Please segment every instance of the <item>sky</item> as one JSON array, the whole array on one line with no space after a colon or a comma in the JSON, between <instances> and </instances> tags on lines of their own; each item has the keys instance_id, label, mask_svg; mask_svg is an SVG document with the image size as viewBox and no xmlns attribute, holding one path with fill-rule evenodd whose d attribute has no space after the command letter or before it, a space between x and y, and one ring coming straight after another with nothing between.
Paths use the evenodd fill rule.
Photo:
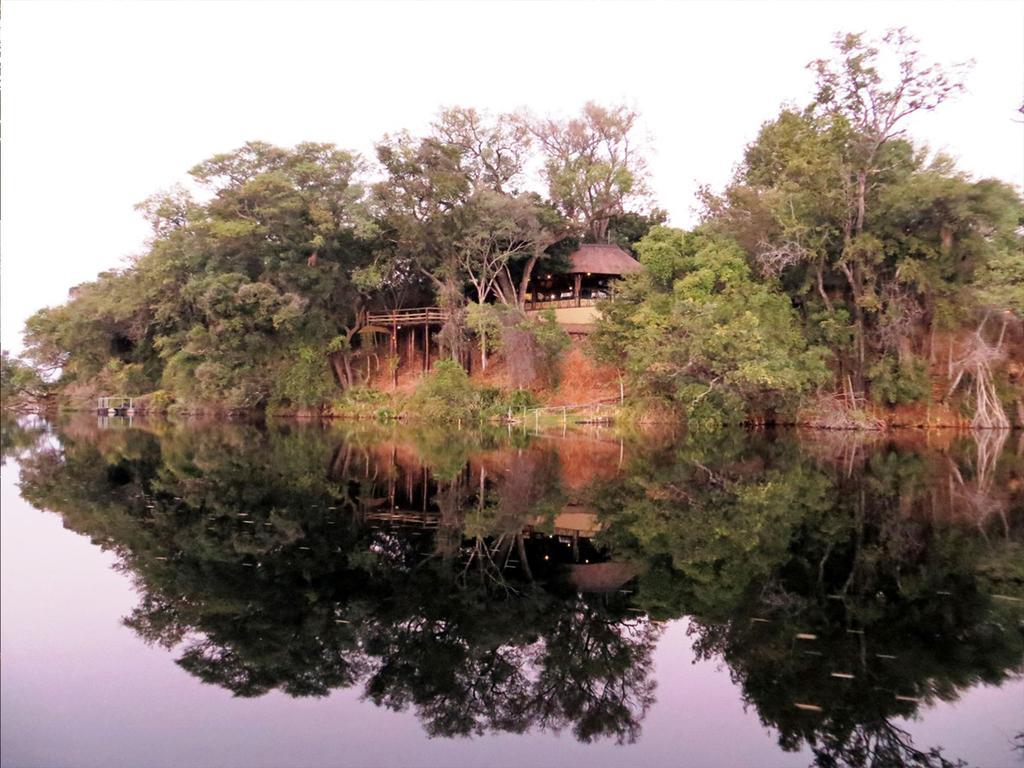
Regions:
<instances>
[{"instance_id":1,"label":"sky","mask_svg":"<svg viewBox=\"0 0 1024 768\"><path fill-rule=\"evenodd\" d=\"M187 170L203 159L255 139L290 146L302 141L324 141L371 156L374 142L387 132L423 130L441 107L459 105L497 112L526 108L536 113L569 116L588 100L626 104L641 112L655 200L677 226L692 224L698 184L721 188L760 126L787 103L806 104L814 88L807 61L828 55L834 33L859 30L875 36L891 26L905 26L919 39L926 58L946 63L975 59L965 94L909 125L913 138L956 157L963 171L1024 186L1024 125L1018 109L1024 101L1024 2L582 2L247 2L239 0L101 2L45 0L5 0L0 25L0 126L0 342L17 353L24 320L39 308L64 302L68 289L144 251L148 228L133 206L153 193L187 179Z\"/></svg>"}]
</instances>

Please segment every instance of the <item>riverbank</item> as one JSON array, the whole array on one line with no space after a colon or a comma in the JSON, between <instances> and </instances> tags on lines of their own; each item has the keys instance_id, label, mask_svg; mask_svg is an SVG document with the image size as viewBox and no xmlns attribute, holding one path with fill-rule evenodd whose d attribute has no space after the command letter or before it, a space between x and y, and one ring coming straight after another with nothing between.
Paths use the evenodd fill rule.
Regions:
<instances>
[{"instance_id":1,"label":"riverbank","mask_svg":"<svg viewBox=\"0 0 1024 768\"><path fill-rule=\"evenodd\" d=\"M530 426L535 429L551 429L580 424L660 425L679 426L687 421L680 403L634 394L618 370L598 364L588 355L584 340L575 339L552 377L525 388L514 388L503 356L493 355L484 369L479 356L469 359L471 374L450 360L431 359L431 371L424 373L419 362L399 366L398 371L379 370L360 385L342 391L320 407L297 407L281 403L262 408L229 407L217 402L182 402L163 390L135 396L134 413L191 418L212 418L243 421L266 418L456 424L492 423ZM900 429L939 429L964 430L973 428L970 392L959 391L948 396L949 382L937 367L928 372L928 396L917 402L886 405L852 395L824 394L808 397L795 410L746 414L746 426L781 426L832 431L880 431ZM73 385L48 400L47 412L94 412L98 392L88 385ZM1011 428L1024 428L1024 399L1005 397L1017 407L1007 409ZM1019 386L1020 373L1011 364L1010 385ZM717 422L701 425L716 428L725 425Z\"/></svg>"}]
</instances>

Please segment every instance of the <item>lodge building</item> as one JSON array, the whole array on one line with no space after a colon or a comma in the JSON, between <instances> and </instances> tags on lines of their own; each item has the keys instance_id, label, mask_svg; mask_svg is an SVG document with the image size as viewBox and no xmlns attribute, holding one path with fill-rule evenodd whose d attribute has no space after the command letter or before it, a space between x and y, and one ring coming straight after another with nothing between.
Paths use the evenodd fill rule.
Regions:
<instances>
[{"instance_id":1,"label":"lodge building","mask_svg":"<svg viewBox=\"0 0 1024 768\"><path fill-rule=\"evenodd\" d=\"M613 293L615 280L641 270L641 264L621 247L613 244L584 244L569 256L569 268L563 272L540 272L533 275L527 287L526 310L528 315L550 310L554 312L556 322L570 335L581 336L592 332L598 316L596 307L599 300L610 297ZM387 339L388 353L400 361L399 365L417 364L424 372L431 368L431 337L440 345L440 338L435 333L447 321L448 311L438 307L417 307L369 312L361 332L366 340L375 346L382 337ZM393 372L393 383L398 384L397 365ZM462 362L468 368L471 363L468 359Z\"/></svg>"},{"instance_id":2,"label":"lodge building","mask_svg":"<svg viewBox=\"0 0 1024 768\"><path fill-rule=\"evenodd\" d=\"M586 333L596 320L596 301L611 296L614 279L642 270L640 263L619 246L612 244L585 244L569 256L570 268L564 273L542 273L533 279L527 297L527 312L533 312L549 309L555 310L556 321L571 333Z\"/></svg>"}]
</instances>

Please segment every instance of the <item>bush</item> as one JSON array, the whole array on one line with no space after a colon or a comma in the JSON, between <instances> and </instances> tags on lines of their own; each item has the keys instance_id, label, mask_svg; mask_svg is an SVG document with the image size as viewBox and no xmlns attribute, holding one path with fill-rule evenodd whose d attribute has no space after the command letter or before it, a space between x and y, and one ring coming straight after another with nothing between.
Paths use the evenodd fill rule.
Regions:
<instances>
[{"instance_id":1,"label":"bush","mask_svg":"<svg viewBox=\"0 0 1024 768\"><path fill-rule=\"evenodd\" d=\"M325 354L321 351L309 346L303 346L291 350L288 355L291 361L280 373L275 380L271 400L276 405L288 404L301 408L315 408L323 406L337 390L337 386L332 378Z\"/></svg>"},{"instance_id":2,"label":"bush","mask_svg":"<svg viewBox=\"0 0 1024 768\"><path fill-rule=\"evenodd\" d=\"M554 311L549 309L541 312L537 320L530 324L530 329L533 335L540 356L543 373L549 384L553 386L557 385L561 371L560 366L562 357L570 345L570 338L567 332L558 324Z\"/></svg>"},{"instance_id":3,"label":"bush","mask_svg":"<svg viewBox=\"0 0 1024 768\"><path fill-rule=\"evenodd\" d=\"M871 384L870 390L872 399L879 403L893 405L917 402L927 398L930 388L926 362L917 358L911 358L902 362L892 355L885 355L869 369L868 374Z\"/></svg>"},{"instance_id":4,"label":"bush","mask_svg":"<svg viewBox=\"0 0 1024 768\"><path fill-rule=\"evenodd\" d=\"M525 408L533 408L539 406L539 401L531 391L523 389L516 389L506 397L506 402L508 407L514 410Z\"/></svg>"},{"instance_id":5,"label":"bush","mask_svg":"<svg viewBox=\"0 0 1024 768\"><path fill-rule=\"evenodd\" d=\"M167 413L174 402L174 398L172 394L165 390L157 390L155 391L135 398L135 404L138 409L154 413Z\"/></svg>"},{"instance_id":6,"label":"bush","mask_svg":"<svg viewBox=\"0 0 1024 768\"><path fill-rule=\"evenodd\" d=\"M434 367L421 381L416 391L408 401L406 409L414 415L434 422L449 423L479 417L483 406L481 391L473 386L466 372L457 362L450 360L441 360Z\"/></svg>"},{"instance_id":7,"label":"bush","mask_svg":"<svg viewBox=\"0 0 1024 768\"><path fill-rule=\"evenodd\" d=\"M420 385L406 404L405 413L416 418L439 423L451 423L459 421L477 421L503 418L510 410L514 411L537 406L537 400L530 391L519 389L507 394L496 387L483 387L474 385L462 367L454 361L446 360L437 363L429 374L422 379Z\"/></svg>"},{"instance_id":8,"label":"bush","mask_svg":"<svg viewBox=\"0 0 1024 768\"><path fill-rule=\"evenodd\" d=\"M330 410L333 415L345 418L384 421L390 421L396 419L398 415L393 396L379 390L363 387L354 387L344 391L330 406Z\"/></svg>"}]
</instances>

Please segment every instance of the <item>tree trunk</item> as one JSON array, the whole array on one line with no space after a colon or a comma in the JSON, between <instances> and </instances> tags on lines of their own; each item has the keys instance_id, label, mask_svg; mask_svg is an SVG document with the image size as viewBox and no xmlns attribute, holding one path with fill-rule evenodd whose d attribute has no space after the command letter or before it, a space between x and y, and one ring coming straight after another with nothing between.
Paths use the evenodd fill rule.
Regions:
<instances>
[{"instance_id":1,"label":"tree trunk","mask_svg":"<svg viewBox=\"0 0 1024 768\"><path fill-rule=\"evenodd\" d=\"M352 372L350 355L346 354L342 356L346 380L346 387L351 387L353 380L353 372Z\"/></svg>"},{"instance_id":2,"label":"tree trunk","mask_svg":"<svg viewBox=\"0 0 1024 768\"><path fill-rule=\"evenodd\" d=\"M855 232L858 235L862 233L864 224L866 205L867 169L861 169L857 175L857 214Z\"/></svg>"},{"instance_id":3,"label":"tree trunk","mask_svg":"<svg viewBox=\"0 0 1024 768\"><path fill-rule=\"evenodd\" d=\"M845 263L841 265L841 269L846 277L853 297L853 311L855 335L854 366L852 366L853 382L854 388L858 391L863 391L864 385L865 343L864 341L865 329L864 317L860 302L862 291L860 268L855 264L852 269Z\"/></svg>"},{"instance_id":4,"label":"tree trunk","mask_svg":"<svg viewBox=\"0 0 1024 768\"><path fill-rule=\"evenodd\" d=\"M832 303L824 287L823 274L823 269L824 267L823 260L820 260L817 265L816 270L816 278L817 288L822 298L828 312L832 314L834 310Z\"/></svg>"},{"instance_id":5,"label":"tree trunk","mask_svg":"<svg viewBox=\"0 0 1024 768\"><path fill-rule=\"evenodd\" d=\"M351 384L351 379L347 377L345 367L342 362L342 356L340 352L336 352L329 355L329 361L338 384L343 389L348 388Z\"/></svg>"}]
</instances>

